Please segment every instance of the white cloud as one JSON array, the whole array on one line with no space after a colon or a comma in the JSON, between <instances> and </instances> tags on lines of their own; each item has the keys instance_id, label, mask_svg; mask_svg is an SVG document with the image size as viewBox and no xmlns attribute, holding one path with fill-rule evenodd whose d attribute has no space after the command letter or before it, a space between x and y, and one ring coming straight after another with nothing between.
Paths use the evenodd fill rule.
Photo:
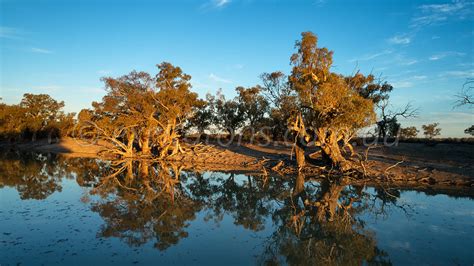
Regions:
<instances>
[{"instance_id":1,"label":"white cloud","mask_svg":"<svg viewBox=\"0 0 474 266\"><path fill-rule=\"evenodd\" d=\"M426 75L416 75L408 77L407 77L391 83L394 88L410 88L414 86L418 83L428 78L427 77Z\"/></svg>"},{"instance_id":2,"label":"white cloud","mask_svg":"<svg viewBox=\"0 0 474 266\"><path fill-rule=\"evenodd\" d=\"M409 66L410 65L412 65L418 62L418 60L412 59L408 60L405 62L400 63L403 65Z\"/></svg>"},{"instance_id":3,"label":"white cloud","mask_svg":"<svg viewBox=\"0 0 474 266\"><path fill-rule=\"evenodd\" d=\"M427 78L427 76L425 75L416 75L412 77L414 80L423 80Z\"/></svg>"},{"instance_id":4,"label":"white cloud","mask_svg":"<svg viewBox=\"0 0 474 266\"><path fill-rule=\"evenodd\" d=\"M440 36L435 35L430 38L433 40L440 39Z\"/></svg>"},{"instance_id":5,"label":"white cloud","mask_svg":"<svg viewBox=\"0 0 474 266\"><path fill-rule=\"evenodd\" d=\"M22 34L22 33L19 29L10 27L0 26L0 38L15 39L20 39Z\"/></svg>"},{"instance_id":6,"label":"white cloud","mask_svg":"<svg viewBox=\"0 0 474 266\"><path fill-rule=\"evenodd\" d=\"M213 1L215 6L218 7L222 7L230 3L230 0L215 0L217 1Z\"/></svg>"},{"instance_id":7,"label":"white cloud","mask_svg":"<svg viewBox=\"0 0 474 266\"><path fill-rule=\"evenodd\" d=\"M218 76L212 73L209 75L209 79L210 79L215 82L222 83L232 83L232 81Z\"/></svg>"},{"instance_id":8,"label":"white cloud","mask_svg":"<svg viewBox=\"0 0 474 266\"><path fill-rule=\"evenodd\" d=\"M393 82L392 85L395 88L409 88L413 86L414 85L413 82L404 80L404 81Z\"/></svg>"},{"instance_id":9,"label":"white cloud","mask_svg":"<svg viewBox=\"0 0 474 266\"><path fill-rule=\"evenodd\" d=\"M428 4L419 6L419 9L422 13L412 19L411 27L421 27L430 25L434 24L443 23L451 19L466 19L472 12L472 3L468 1L451 1L453 2L442 4Z\"/></svg>"},{"instance_id":10,"label":"white cloud","mask_svg":"<svg viewBox=\"0 0 474 266\"><path fill-rule=\"evenodd\" d=\"M465 53L450 51L446 51L448 52L444 52L436 54L435 54L429 57L429 60L434 61L439 60L445 58L449 56L464 56L465 54Z\"/></svg>"},{"instance_id":11,"label":"white cloud","mask_svg":"<svg viewBox=\"0 0 474 266\"><path fill-rule=\"evenodd\" d=\"M231 0L211 0L201 5L200 8L201 10L218 9L224 8L226 6L230 4Z\"/></svg>"},{"instance_id":12,"label":"white cloud","mask_svg":"<svg viewBox=\"0 0 474 266\"><path fill-rule=\"evenodd\" d=\"M388 39L388 42L394 44L409 44L411 42L411 38L407 36L401 35L396 35Z\"/></svg>"},{"instance_id":13,"label":"white cloud","mask_svg":"<svg viewBox=\"0 0 474 266\"><path fill-rule=\"evenodd\" d=\"M438 75L441 77L446 77L465 78L474 78L474 69L470 70L458 70L446 71Z\"/></svg>"},{"instance_id":14,"label":"white cloud","mask_svg":"<svg viewBox=\"0 0 474 266\"><path fill-rule=\"evenodd\" d=\"M385 50L377 53L369 54L367 54L362 56L358 58L351 59L349 62L364 61L368 61L376 58L381 56L390 54L394 51L389 50Z\"/></svg>"},{"instance_id":15,"label":"white cloud","mask_svg":"<svg viewBox=\"0 0 474 266\"><path fill-rule=\"evenodd\" d=\"M52 51L44 49L33 47L32 49L31 47L31 52L37 53L48 54L54 53Z\"/></svg>"}]
</instances>

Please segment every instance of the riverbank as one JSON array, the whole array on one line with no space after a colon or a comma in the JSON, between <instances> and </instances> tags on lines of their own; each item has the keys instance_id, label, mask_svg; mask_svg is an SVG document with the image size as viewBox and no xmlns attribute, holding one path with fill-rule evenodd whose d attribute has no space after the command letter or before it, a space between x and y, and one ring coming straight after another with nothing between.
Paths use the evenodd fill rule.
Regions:
<instances>
[{"instance_id":1,"label":"riverbank","mask_svg":"<svg viewBox=\"0 0 474 266\"><path fill-rule=\"evenodd\" d=\"M393 183L413 186L422 185L453 186L474 187L474 149L472 144L441 144L430 146L419 143L401 143L397 146L389 147L382 146L371 149L367 160L364 165L367 176L373 181L380 183ZM233 144L225 146L214 143L194 146L188 153L175 156L171 159L192 170L237 171L250 173L292 175L297 173L293 158L291 158L291 145L287 143L275 142L270 145L264 146L253 144ZM0 150L14 150L48 152L59 154L69 157L76 157L99 158L98 154L106 148L106 143L91 144L82 140L64 138L58 143L49 144L45 139L35 142L14 143L0 143ZM302 172L308 176L317 176L326 175L332 170L327 167L322 166L318 161L309 159L309 166ZM363 152L363 147L357 147L356 151ZM315 149L309 149L308 154L315 151Z\"/></svg>"}]
</instances>

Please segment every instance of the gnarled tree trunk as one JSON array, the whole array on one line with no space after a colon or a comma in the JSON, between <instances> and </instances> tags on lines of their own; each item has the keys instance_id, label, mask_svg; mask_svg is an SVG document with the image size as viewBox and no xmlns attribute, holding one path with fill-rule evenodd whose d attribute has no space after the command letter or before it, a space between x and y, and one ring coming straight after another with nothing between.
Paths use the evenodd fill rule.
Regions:
<instances>
[{"instance_id":1,"label":"gnarled tree trunk","mask_svg":"<svg viewBox=\"0 0 474 266\"><path fill-rule=\"evenodd\" d=\"M321 188L322 192L321 197L317 201L318 205L317 214L318 220L323 221L327 220L328 222L333 220L337 210L339 197L342 190L343 190L344 186L338 182L332 182L326 179L321 182Z\"/></svg>"},{"instance_id":2,"label":"gnarled tree trunk","mask_svg":"<svg viewBox=\"0 0 474 266\"><path fill-rule=\"evenodd\" d=\"M294 122L290 124L289 129L295 132L295 141L293 149L295 150L295 154L298 167L299 171L301 168L305 166L305 151L306 145L302 142L306 139L310 139L307 133L301 113L299 113Z\"/></svg>"},{"instance_id":3,"label":"gnarled tree trunk","mask_svg":"<svg viewBox=\"0 0 474 266\"><path fill-rule=\"evenodd\" d=\"M133 129L129 131L128 130L127 139L127 144L126 157L133 157L133 146L135 138L135 133Z\"/></svg>"},{"instance_id":4,"label":"gnarled tree trunk","mask_svg":"<svg viewBox=\"0 0 474 266\"><path fill-rule=\"evenodd\" d=\"M150 140L150 131L149 129L145 129L141 137L140 145L141 151L142 156L149 156L151 155Z\"/></svg>"},{"instance_id":5,"label":"gnarled tree trunk","mask_svg":"<svg viewBox=\"0 0 474 266\"><path fill-rule=\"evenodd\" d=\"M317 144L320 146L323 160L344 171L351 169L351 164L344 157L341 152L341 148L338 142L343 139L343 135L338 135L335 131L324 128L317 129L317 138L318 136Z\"/></svg>"}]
</instances>

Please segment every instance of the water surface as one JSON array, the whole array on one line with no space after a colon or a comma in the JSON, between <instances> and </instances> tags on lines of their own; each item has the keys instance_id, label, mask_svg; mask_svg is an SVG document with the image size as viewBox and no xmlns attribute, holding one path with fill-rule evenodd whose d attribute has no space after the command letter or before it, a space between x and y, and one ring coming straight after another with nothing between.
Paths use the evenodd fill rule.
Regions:
<instances>
[{"instance_id":1,"label":"water surface","mask_svg":"<svg viewBox=\"0 0 474 266\"><path fill-rule=\"evenodd\" d=\"M279 264L302 265L354 264L437 265L472 265L474 261L474 203L472 190L455 191L420 188L402 189L354 185L336 178L314 180L310 177L283 177L214 172L193 172L168 163L146 162L105 162L93 159L68 159L51 155L25 154L6 154L0 159L0 265L50 265L57 264L80 265L91 264L228 265Z\"/></svg>"}]
</instances>

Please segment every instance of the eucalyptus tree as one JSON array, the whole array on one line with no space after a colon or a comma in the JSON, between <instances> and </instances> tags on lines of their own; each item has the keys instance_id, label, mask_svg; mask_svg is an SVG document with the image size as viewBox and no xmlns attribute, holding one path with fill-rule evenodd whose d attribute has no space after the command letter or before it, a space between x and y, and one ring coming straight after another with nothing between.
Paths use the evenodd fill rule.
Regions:
<instances>
[{"instance_id":1,"label":"eucalyptus tree","mask_svg":"<svg viewBox=\"0 0 474 266\"><path fill-rule=\"evenodd\" d=\"M151 156L154 149L158 157L163 158L183 151L179 140L181 136L179 132L187 121L193 114L198 103L197 94L190 91L191 86L190 82L191 76L183 73L181 69L165 62L158 65L159 73L154 77L145 72L139 72L133 71L129 74L116 78L107 77L102 79L108 93L103 97L102 102L93 102L93 110L82 111L79 118L82 126L90 129L102 139L110 143L113 148L109 151L121 157L132 157L137 156L136 151L139 151L139 156Z\"/></svg>"},{"instance_id":2,"label":"eucalyptus tree","mask_svg":"<svg viewBox=\"0 0 474 266\"><path fill-rule=\"evenodd\" d=\"M441 134L441 128L437 127L439 126L439 123L431 123L433 124L422 125L423 133L427 138L431 139Z\"/></svg>"},{"instance_id":3,"label":"eucalyptus tree","mask_svg":"<svg viewBox=\"0 0 474 266\"><path fill-rule=\"evenodd\" d=\"M312 137L316 137L315 144L320 147L323 159L331 164L344 170L351 168L351 163L343 156L339 142L343 141L345 145L350 147L350 140L358 130L375 122L374 100L372 96L383 89L381 85L375 84L372 78L367 78L358 73L352 77L346 77L331 71L333 60L333 52L325 48L318 47L316 35L310 32L303 32L301 40L297 41L295 46L297 50L291 57L292 72L289 78L291 89L297 93L300 110L288 127L295 133L297 139L295 147L298 164L301 168L305 163L304 159L305 141L309 141Z\"/></svg>"},{"instance_id":4,"label":"eucalyptus tree","mask_svg":"<svg viewBox=\"0 0 474 266\"><path fill-rule=\"evenodd\" d=\"M294 116L297 110L297 101L296 94L291 89L288 80L288 76L279 71L268 73L263 73L260 77L262 81L263 85L260 93L266 98L270 105L268 113L269 111L270 124L272 128L273 139L284 139L287 128L287 124L289 119Z\"/></svg>"},{"instance_id":5,"label":"eucalyptus tree","mask_svg":"<svg viewBox=\"0 0 474 266\"><path fill-rule=\"evenodd\" d=\"M46 94L36 94L25 93L19 105L23 109L25 126L32 134L32 141L36 140L38 132L45 130L50 127L52 123L56 122L63 114L61 110L65 106L63 101L58 102L50 96Z\"/></svg>"}]
</instances>

